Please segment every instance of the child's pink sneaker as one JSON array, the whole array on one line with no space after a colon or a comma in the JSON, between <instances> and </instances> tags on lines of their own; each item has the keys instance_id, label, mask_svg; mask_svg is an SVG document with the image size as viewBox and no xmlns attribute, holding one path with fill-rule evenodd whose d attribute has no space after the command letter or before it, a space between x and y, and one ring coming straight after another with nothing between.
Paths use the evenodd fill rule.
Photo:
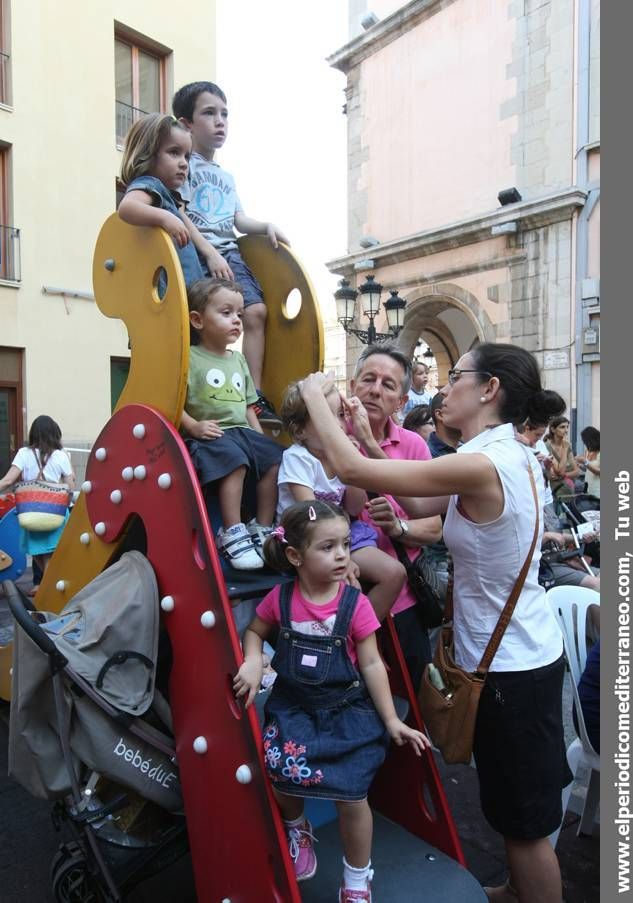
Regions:
<instances>
[{"instance_id":1,"label":"child's pink sneaker","mask_svg":"<svg viewBox=\"0 0 633 903\"><path fill-rule=\"evenodd\" d=\"M366 890L354 889L350 889L342 885L339 891L339 903L372 903L371 885L368 880Z\"/></svg>"},{"instance_id":2,"label":"child's pink sneaker","mask_svg":"<svg viewBox=\"0 0 633 903\"><path fill-rule=\"evenodd\" d=\"M293 860L296 880L300 881L312 878L317 871L317 860L312 843L316 839L312 833L312 824L306 819L302 824L296 827L286 829L288 838L290 855Z\"/></svg>"}]
</instances>

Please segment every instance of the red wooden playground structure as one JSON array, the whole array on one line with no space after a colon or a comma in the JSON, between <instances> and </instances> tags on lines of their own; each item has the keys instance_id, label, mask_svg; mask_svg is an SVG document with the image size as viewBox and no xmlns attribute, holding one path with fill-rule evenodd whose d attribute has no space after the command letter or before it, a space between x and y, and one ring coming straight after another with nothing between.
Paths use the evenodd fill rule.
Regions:
<instances>
[{"instance_id":1,"label":"red wooden playground structure","mask_svg":"<svg viewBox=\"0 0 633 903\"><path fill-rule=\"evenodd\" d=\"M128 227L113 216L104 226L95 249L94 278L97 303L104 314L123 318L129 331L132 351L130 377L115 412L93 445L81 494L37 596L37 608L57 613L114 559L140 520L146 537L145 553L155 573L159 590L162 624L169 637L173 658L169 679L169 698L197 898L202 902L285 903L334 899L326 870L298 890L280 817L264 772L260 726L255 706L245 711L233 696L232 680L243 658L232 609L242 599L258 597L258 587L243 585L220 564L206 505L188 454L177 429L182 410L188 360L188 325L185 289L173 245L162 231ZM392 747L373 785L370 801L377 814L374 861L379 864L381 884L374 887L375 900L485 900L484 894L464 867L464 858L431 751L419 759L409 747ZM295 257L284 247L275 253L256 239L246 239L241 250L263 286L269 313L264 390L276 405L287 382L323 365L323 335L312 287ZM390 618L381 631L382 652L388 667L392 691L407 712L406 721L423 730L423 723ZM329 831L335 815L320 803L312 817L318 836ZM0 694L8 698L10 645L0 648ZM301 293L301 309L294 319L286 307L287 294L296 287ZM155 291L160 268L166 273L169 288L162 302ZM324 840L319 858L323 866L328 842Z\"/></svg>"}]
</instances>

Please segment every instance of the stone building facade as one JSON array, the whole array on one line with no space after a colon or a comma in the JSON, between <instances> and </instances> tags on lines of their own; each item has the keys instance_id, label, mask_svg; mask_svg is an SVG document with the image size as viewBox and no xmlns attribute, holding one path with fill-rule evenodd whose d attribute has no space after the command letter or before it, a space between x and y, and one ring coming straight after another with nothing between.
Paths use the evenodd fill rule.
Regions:
<instances>
[{"instance_id":1,"label":"stone building facade","mask_svg":"<svg viewBox=\"0 0 633 903\"><path fill-rule=\"evenodd\" d=\"M593 0L412 0L359 34L329 58L330 64L347 74L349 252L327 264L358 287L369 270L386 289L397 288L408 303L399 345L410 355L420 337L430 345L437 361L440 384L457 358L474 344L484 340L512 341L536 353L547 385L564 395L576 426L599 425L599 162L599 3ZM348 371L352 370L362 346L352 336L348 340ZM516 187L516 200L501 206L498 193ZM387 330L382 316L375 326Z\"/></svg>"}]
</instances>

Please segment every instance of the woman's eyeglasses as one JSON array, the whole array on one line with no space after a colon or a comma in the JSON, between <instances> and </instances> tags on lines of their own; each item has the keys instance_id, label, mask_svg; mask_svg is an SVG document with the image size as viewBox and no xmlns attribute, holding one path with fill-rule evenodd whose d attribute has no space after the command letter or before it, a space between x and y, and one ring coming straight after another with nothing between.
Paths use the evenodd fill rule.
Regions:
<instances>
[{"instance_id":1,"label":"woman's eyeglasses","mask_svg":"<svg viewBox=\"0 0 633 903\"><path fill-rule=\"evenodd\" d=\"M483 371L476 369L451 369L448 373L448 379L449 385L454 386L464 373L476 373L488 376L490 378L492 378L492 374L487 371Z\"/></svg>"}]
</instances>

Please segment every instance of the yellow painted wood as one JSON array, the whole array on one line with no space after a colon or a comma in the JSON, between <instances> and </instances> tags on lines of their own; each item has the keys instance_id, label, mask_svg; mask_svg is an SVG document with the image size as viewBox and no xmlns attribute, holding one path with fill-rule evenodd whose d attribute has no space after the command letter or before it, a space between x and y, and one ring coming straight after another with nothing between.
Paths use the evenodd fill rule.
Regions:
<instances>
[{"instance_id":1,"label":"yellow painted wood","mask_svg":"<svg viewBox=\"0 0 633 903\"><path fill-rule=\"evenodd\" d=\"M131 360L129 376L117 405L117 410L129 403L140 402L154 407L175 425L179 424L185 399L189 356L189 326L185 284L177 254L172 241L162 229L130 226L113 214L103 225L96 245L93 263L93 286L98 307L105 316L123 320L127 328L131 344ZM160 301L155 287L161 265L167 275L167 289L164 299ZM104 265L107 259L115 260L114 270L110 271Z\"/></svg>"},{"instance_id":2,"label":"yellow painted wood","mask_svg":"<svg viewBox=\"0 0 633 903\"><path fill-rule=\"evenodd\" d=\"M96 243L93 264L93 282L97 306L105 316L122 320L127 328L131 344L130 374L116 408L132 403L142 403L154 407L175 425L180 423L185 399L189 353L189 327L185 287L181 268L172 241L163 230L128 226L114 213L103 225ZM276 252L264 236L247 236L239 240L241 253L262 286L268 310L263 388L266 395L278 407L285 387L290 382L323 367L324 348L323 329L314 290L306 273L291 249L281 245ZM35 600L37 609L58 612L81 589L104 569L115 554L121 542L105 543L95 535L82 494L74 508L45 574ZM12 650L10 646L0 647L0 698L10 699L10 673ZM295 287L301 293L302 303L298 316L290 320L286 313L286 298ZM167 290L161 302L155 288L161 265L167 275ZM79 538L87 532L91 541L86 546ZM115 262L112 270L105 267L106 260ZM60 581L64 581L64 590L56 589Z\"/></svg>"},{"instance_id":3,"label":"yellow painted wood","mask_svg":"<svg viewBox=\"0 0 633 903\"><path fill-rule=\"evenodd\" d=\"M281 244L275 251L266 236L252 235L239 238L239 247L243 258L262 286L267 310L266 347L263 375L263 391L278 410L283 391L290 382L304 377L307 373L323 369L324 357L324 337L322 321L314 288L307 274L291 248ZM301 295L302 303L297 318L289 319L286 312L286 300L293 289L297 289Z\"/></svg>"},{"instance_id":4,"label":"yellow painted wood","mask_svg":"<svg viewBox=\"0 0 633 903\"><path fill-rule=\"evenodd\" d=\"M163 230L129 226L114 213L104 224L97 240L93 262L93 282L97 306L105 316L124 320L131 342L130 373L116 409L133 402L143 402L154 407L176 425L180 422L185 398L189 348L189 329L185 287L181 268L172 241ZM82 493L72 512L34 600L38 609L57 612L82 588L104 569L116 552L120 542L106 544L94 534ZM12 651L11 645L0 648L0 698L10 699L10 674ZM167 276L167 291L161 303L154 288L158 267L163 266ZM86 532L90 537L89 545L82 544L80 538ZM108 270L104 265L107 260L114 260L114 269ZM64 591L57 590L58 581L64 581Z\"/></svg>"}]
</instances>

